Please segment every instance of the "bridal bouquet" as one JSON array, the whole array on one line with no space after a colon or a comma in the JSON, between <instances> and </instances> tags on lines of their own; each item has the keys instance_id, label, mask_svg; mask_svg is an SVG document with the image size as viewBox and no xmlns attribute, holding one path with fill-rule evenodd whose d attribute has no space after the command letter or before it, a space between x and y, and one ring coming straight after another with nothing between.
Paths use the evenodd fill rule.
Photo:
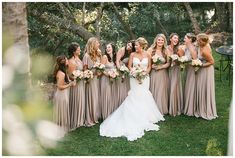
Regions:
<instances>
[{"instance_id":1,"label":"bridal bouquet","mask_svg":"<svg viewBox=\"0 0 235 158\"><path fill-rule=\"evenodd\" d=\"M186 64L186 63L190 62L189 58L186 56L182 56L178 58L178 61L180 64L181 69L184 69Z\"/></svg>"},{"instance_id":2,"label":"bridal bouquet","mask_svg":"<svg viewBox=\"0 0 235 158\"><path fill-rule=\"evenodd\" d=\"M89 82L94 76L92 71L90 70L85 70L83 73L84 76L82 77L85 79L86 83L90 83Z\"/></svg>"},{"instance_id":3,"label":"bridal bouquet","mask_svg":"<svg viewBox=\"0 0 235 158\"><path fill-rule=\"evenodd\" d=\"M113 83L113 79L114 80L118 79L119 75L118 71L116 70L118 69L112 69L107 72L107 73L109 77L111 83Z\"/></svg>"},{"instance_id":4,"label":"bridal bouquet","mask_svg":"<svg viewBox=\"0 0 235 158\"><path fill-rule=\"evenodd\" d=\"M171 66L175 65L172 63L178 61L179 57L177 54L173 54L169 56L169 57L171 61Z\"/></svg>"},{"instance_id":5,"label":"bridal bouquet","mask_svg":"<svg viewBox=\"0 0 235 158\"><path fill-rule=\"evenodd\" d=\"M156 54L153 56L152 57L153 64L157 65L165 63L165 58L162 57Z\"/></svg>"},{"instance_id":6,"label":"bridal bouquet","mask_svg":"<svg viewBox=\"0 0 235 158\"><path fill-rule=\"evenodd\" d=\"M195 59L193 60L192 61L192 66L195 67L195 72L197 72L202 65L202 63L200 59Z\"/></svg>"},{"instance_id":7,"label":"bridal bouquet","mask_svg":"<svg viewBox=\"0 0 235 158\"><path fill-rule=\"evenodd\" d=\"M105 69L105 65L98 62L96 62L93 67L95 70L99 72L103 72Z\"/></svg>"},{"instance_id":8,"label":"bridal bouquet","mask_svg":"<svg viewBox=\"0 0 235 158\"><path fill-rule=\"evenodd\" d=\"M119 71L121 75L122 81L122 83L124 79L127 75L128 77L130 72L129 69L124 65L122 65L119 70Z\"/></svg>"},{"instance_id":9,"label":"bridal bouquet","mask_svg":"<svg viewBox=\"0 0 235 158\"><path fill-rule=\"evenodd\" d=\"M138 80L139 84L142 84L142 80L146 78L148 75L146 71L146 69L145 69L138 65L139 66L134 66L131 71L131 73L130 71L131 77L136 78Z\"/></svg>"},{"instance_id":10,"label":"bridal bouquet","mask_svg":"<svg viewBox=\"0 0 235 158\"><path fill-rule=\"evenodd\" d=\"M76 70L72 72L73 76L75 77L77 82L78 82L84 78L84 73L82 72L84 71Z\"/></svg>"}]
</instances>

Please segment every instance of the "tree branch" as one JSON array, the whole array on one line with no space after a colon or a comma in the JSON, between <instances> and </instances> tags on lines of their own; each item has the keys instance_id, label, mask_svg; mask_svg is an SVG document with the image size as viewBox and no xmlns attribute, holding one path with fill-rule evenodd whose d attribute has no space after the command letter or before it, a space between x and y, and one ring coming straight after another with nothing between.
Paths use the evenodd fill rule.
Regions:
<instances>
[{"instance_id":1,"label":"tree branch","mask_svg":"<svg viewBox=\"0 0 235 158\"><path fill-rule=\"evenodd\" d=\"M44 13L39 17L36 11L32 11L31 14L36 17L41 19L44 22L50 25L59 27L60 28L65 29L74 33L78 35L83 39L86 41L91 37L95 36L83 27L71 21L66 19L62 19L52 14Z\"/></svg>"},{"instance_id":2,"label":"tree branch","mask_svg":"<svg viewBox=\"0 0 235 158\"><path fill-rule=\"evenodd\" d=\"M131 31L130 25L123 20L121 15L119 13L117 8L114 3L111 3L114 9L115 14L116 14L118 19L121 23L128 34L130 39L136 39L136 37L132 30Z\"/></svg>"}]
</instances>

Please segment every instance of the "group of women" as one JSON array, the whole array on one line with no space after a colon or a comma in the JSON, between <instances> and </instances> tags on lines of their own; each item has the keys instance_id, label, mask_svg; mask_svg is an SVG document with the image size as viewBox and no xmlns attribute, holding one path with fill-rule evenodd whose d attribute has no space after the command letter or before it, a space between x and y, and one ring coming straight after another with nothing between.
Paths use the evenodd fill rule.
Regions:
<instances>
[{"instance_id":1,"label":"group of women","mask_svg":"<svg viewBox=\"0 0 235 158\"><path fill-rule=\"evenodd\" d=\"M100 44L98 38L92 37L87 42L85 47L83 59L79 59L81 51L79 44L73 42L68 48L68 58L64 55L58 56L56 60L56 64L54 72L55 80L57 87L53 100L54 104L54 119L58 125L64 128L65 131L70 131L82 126L92 126L100 121L109 117L122 103L128 95L130 88L130 80L128 76L122 77L116 80L111 81L106 72L112 69L119 70L122 65L126 65L130 70L132 67L132 59L131 54L135 53L136 44L134 40L127 42L126 46L121 48L117 52L113 43L107 43L104 54L100 50ZM172 33L169 38L169 43L164 34L158 34L155 38L152 45L147 50L147 43L143 49L145 56L160 56L165 60L162 63L157 65L150 61L151 65L149 72L150 80L150 85L149 89L156 103L156 105L162 115L168 114L174 116L184 114L190 116L200 117L207 120L216 119L217 115L215 99L214 74L214 61L209 41L208 35L202 33L196 36L192 33L187 33L184 38L184 44L180 45L179 37L177 33ZM172 61L169 57L176 53L179 57L186 56L189 60L200 59L202 63L199 70L195 71L195 67L190 64L185 64L185 68L182 72L182 69L177 61ZM78 83L72 74L75 70L79 70L83 71L88 69L93 71L94 76L88 83L81 79ZM93 67L97 62L105 65L105 72L96 71ZM141 61L141 56L139 60Z\"/></svg>"}]
</instances>

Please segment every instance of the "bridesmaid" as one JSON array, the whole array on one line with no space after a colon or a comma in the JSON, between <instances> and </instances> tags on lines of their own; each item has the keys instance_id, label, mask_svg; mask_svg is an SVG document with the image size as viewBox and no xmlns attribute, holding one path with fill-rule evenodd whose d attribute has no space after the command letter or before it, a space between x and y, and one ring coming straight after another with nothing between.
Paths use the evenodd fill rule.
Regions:
<instances>
[{"instance_id":1,"label":"bridesmaid","mask_svg":"<svg viewBox=\"0 0 235 158\"><path fill-rule=\"evenodd\" d=\"M88 126L92 126L96 124L94 123L98 123L98 118L100 118L101 112L99 102L98 91L99 93L99 81L97 77L102 75L94 70L92 70L94 74L94 78L86 84L85 93L86 106L85 115L85 125ZM89 69L91 70L92 69L95 62L101 62L101 53L99 49L100 44L97 38L93 37L90 37L85 47L85 53L83 58L83 62L84 70Z\"/></svg>"},{"instance_id":2,"label":"bridesmaid","mask_svg":"<svg viewBox=\"0 0 235 158\"><path fill-rule=\"evenodd\" d=\"M54 114L53 112L54 121L55 121L57 125L61 126L65 132L71 131L70 130L70 122L69 103L69 87L77 85L76 84L76 82L69 82L69 80L68 76L66 72L66 68L68 64L68 62L67 58L63 55L56 57L56 65L54 71L54 76L57 87L56 91L54 95L53 101L54 107Z\"/></svg>"},{"instance_id":3,"label":"bridesmaid","mask_svg":"<svg viewBox=\"0 0 235 158\"><path fill-rule=\"evenodd\" d=\"M179 115L183 112L183 96L181 80L181 72L179 64L172 62L171 65L173 66L169 67L169 77L170 83L169 108L169 114L174 116ZM173 33L170 36L170 41L169 39L170 46L169 44L167 48L168 50L169 56L174 54L178 55L179 37L179 35L175 33Z\"/></svg>"},{"instance_id":4,"label":"bridesmaid","mask_svg":"<svg viewBox=\"0 0 235 158\"><path fill-rule=\"evenodd\" d=\"M111 83L109 78L107 72L112 69L115 69L115 65L114 62L116 57L115 48L114 44L110 43L106 45L105 53L102 58L102 64L106 65L105 66L105 70L104 74L101 79L101 101L101 113L103 120L105 119L116 109L115 104L117 103L116 94L116 88L115 83Z\"/></svg>"},{"instance_id":5,"label":"bridesmaid","mask_svg":"<svg viewBox=\"0 0 235 158\"><path fill-rule=\"evenodd\" d=\"M150 74L150 90L153 95L153 96L162 115L167 114L168 114L168 110L169 88L169 78L167 69L169 66L170 65L167 59L167 57L168 51L166 47L167 43L166 38L164 34L158 34L155 38L153 43L149 49L148 48L148 53L152 55L151 56L157 55L164 58L165 59L164 64L157 65L157 66L154 64L152 64L152 70Z\"/></svg>"},{"instance_id":6,"label":"bridesmaid","mask_svg":"<svg viewBox=\"0 0 235 158\"><path fill-rule=\"evenodd\" d=\"M196 103L195 96L195 71L193 66L189 64L185 66L185 74L186 74L185 78L184 97L184 114L190 116L194 116L195 114L195 107ZM185 45L180 48L179 52L179 56L186 56L189 60L196 59L197 57L196 46L195 48L194 43L196 40L196 36L192 33L187 33L185 36L184 41Z\"/></svg>"},{"instance_id":7,"label":"bridesmaid","mask_svg":"<svg viewBox=\"0 0 235 158\"><path fill-rule=\"evenodd\" d=\"M84 125L85 119L85 93L84 95L85 89L85 85L83 80L82 80L78 82L76 86L70 88L70 96L69 100L70 100L69 104L70 110L70 114L71 118L70 119L71 125L71 129L75 129L79 127ZM74 79L72 75L73 71L78 70L82 71L83 69L83 64L79 57L81 50L79 44L75 43L72 43L68 48L69 61L68 68L68 72L71 80L75 80Z\"/></svg>"},{"instance_id":8,"label":"bridesmaid","mask_svg":"<svg viewBox=\"0 0 235 158\"><path fill-rule=\"evenodd\" d=\"M135 41L133 40L130 41L128 41L125 47L122 47L122 48L118 50L116 57L116 63L117 69L121 69L120 68L124 63L127 67L130 55L133 52L135 52ZM127 96L130 89L130 84L129 77L124 78L126 79L121 79L116 81L117 96L118 100L117 106L121 105L121 104Z\"/></svg>"},{"instance_id":9,"label":"bridesmaid","mask_svg":"<svg viewBox=\"0 0 235 158\"><path fill-rule=\"evenodd\" d=\"M201 117L205 119L210 120L214 119L218 117L217 114L215 98L214 76L214 68L213 63L214 65L214 60L212 55L212 51L210 46L208 42L209 40L208 36L205 34L199 34L197 37L197 41L199 46L198 53L198 58L202 61L203 65L202 66L198 71L196 75L196 108L197 114L196 112L196 117Z\"/></svg>"}]
</instances>

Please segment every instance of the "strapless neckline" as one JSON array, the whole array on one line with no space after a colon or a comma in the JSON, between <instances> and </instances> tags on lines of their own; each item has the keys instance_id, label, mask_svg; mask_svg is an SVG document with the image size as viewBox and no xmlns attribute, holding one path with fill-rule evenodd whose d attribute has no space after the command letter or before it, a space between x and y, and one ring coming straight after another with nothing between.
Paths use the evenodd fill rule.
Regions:
<instances>
[{"instance_id":1,"label":"strapless neckline","mask_svg":"<svg viewBox=\"0 0 235 158\"><path fill-rule=\"evenodd\" d=\"M140 59L136 57L133 57L139 60L141 63L144 59L148 59L149 58L145 57L141 59Z\"/></svg>"}]
</instances>

